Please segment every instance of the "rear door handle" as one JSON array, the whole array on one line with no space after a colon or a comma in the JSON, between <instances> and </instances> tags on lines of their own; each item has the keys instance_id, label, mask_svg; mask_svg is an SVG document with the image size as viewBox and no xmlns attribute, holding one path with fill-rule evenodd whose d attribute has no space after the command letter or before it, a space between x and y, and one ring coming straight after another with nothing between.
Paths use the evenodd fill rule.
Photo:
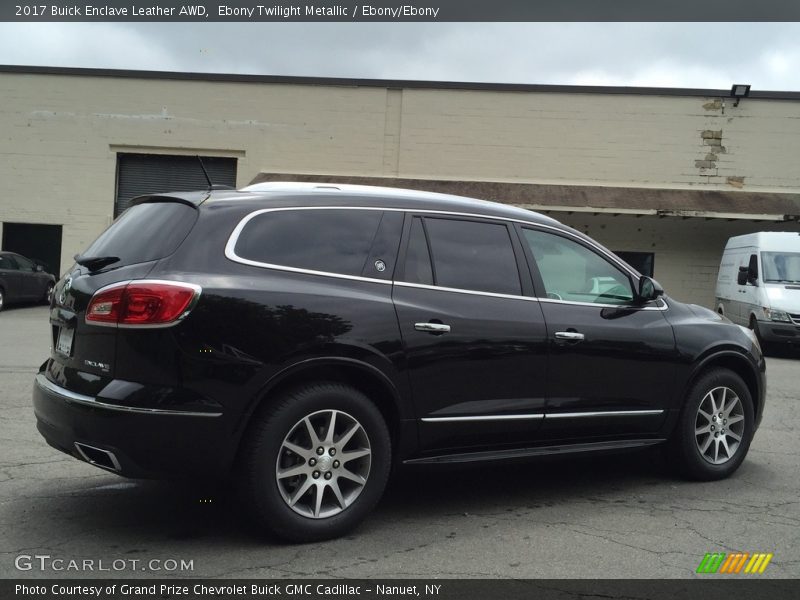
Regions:
<instances>
[{"instance_id":1,"label":"rear door handle","mask_svg":"<svg viewBox=\"0 0 800 600\"><path fill-rule=\"evenodd\" d=\"M556 339L572 341L583 341L585 338L584 334L578 332L572 331L559 331L554 334Z\"/></svg>"},{"instance_id":2,"label":"rear door handle","mask_svg":"<svg viewBox=\"0 0 800 600\"><path fill-rule=\"evenodd\" d=\"M451 329L449 325L444 324L440 323L426 322L420 323L415 323L414 328L418 331L441 334L444 333L449 333Z\"/></svg>"}]
</instances>

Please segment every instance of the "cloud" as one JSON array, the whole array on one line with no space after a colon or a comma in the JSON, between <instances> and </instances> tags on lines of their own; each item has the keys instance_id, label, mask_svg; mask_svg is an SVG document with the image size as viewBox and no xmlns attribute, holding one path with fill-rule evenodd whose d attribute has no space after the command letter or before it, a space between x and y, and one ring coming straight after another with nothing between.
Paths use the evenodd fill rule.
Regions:
<instances>
[{"instance_id":1,"label":"cloud","mask_svg":"<svg viewBox=\"0 0 800 600\"><path fill-rule=\"evenodd\" d=\"M800 90L800 23L174 23L4 23L0 25L0 63L14 64L367 78L530 83L726 88L733 83L751 83L754 89Z\"/></svg>"}]
</instances>

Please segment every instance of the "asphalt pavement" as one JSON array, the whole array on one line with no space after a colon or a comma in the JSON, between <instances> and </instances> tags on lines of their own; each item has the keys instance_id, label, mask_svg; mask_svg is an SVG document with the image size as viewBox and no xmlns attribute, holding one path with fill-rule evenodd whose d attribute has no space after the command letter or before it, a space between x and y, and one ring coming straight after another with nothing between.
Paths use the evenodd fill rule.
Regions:
<instances>
[{"instance_id":1,"label":"asphalt pavement","mask_svg":"<svg viewBox=\"0 0 800 600\"><path fill-rule=\"evenodd\" d=\"M0 317L0 577L285 577L554 578L691 578L706 552L767 552L775 555L762 577L800 577L800 355L790 354L768 358L769 389L765 416L745 462L733 478L713 483L691 483L675 477L657 454L651 452L462 470L406 470L395 475L378 509L357 531L342 539L310 545L283 545L252 532L227 487L128 480L75 460L49 447L36 431L31 402L32 378L50 350L46 307L8 307Z\"/></svg>"}]
</instances>

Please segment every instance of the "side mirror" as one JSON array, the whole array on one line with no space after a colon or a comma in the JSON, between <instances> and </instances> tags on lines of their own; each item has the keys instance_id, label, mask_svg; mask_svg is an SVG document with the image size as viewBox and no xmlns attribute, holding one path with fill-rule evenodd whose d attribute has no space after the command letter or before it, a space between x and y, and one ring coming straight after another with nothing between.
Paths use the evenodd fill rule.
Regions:
<instances>
[{"instance_id":1,"label":"side mirror","mask_svg":"<svg viewBox=\"0 0 800 600\"><path fill-rule=\"evenodd\" d=\"M654 300L664 294L664 290L658 282L651 278L646 276L642 276L639 281L637 299L639 302L644 303Z\"/></svg>"},{"instance_id":2,"label":"side mirror","mask_svg":"<svg viewBox=\"0 0 800 600\"><path fill-rule=\"evenodd\" d=\"M738 268L739 270L737 276L737 284L742 286L747 284L748 280L749 269L744 266Z\"/></svg>"},{"instance_id":3,"label":"side mirror","mask_svg":"<svg viewBox=\"0 0 800 600\"><path fill-rule=\"evenodd\" d=\"M35 267L35 272L42 272L43 270L43 266L39 264L36 264Z\"/></svg>"},{"instance_id":4,"label":"side mirror","mask_svg":"<svg viewBox=\"0 0 800 600\"><path fill-rule=\"evenodd\" d=\"M740 266L737 276L737 283L740 285L750 284L754 286L758 285L758 280L757 265L755 268L752 264L748 266Z\"/></svg>"}]
</instances>

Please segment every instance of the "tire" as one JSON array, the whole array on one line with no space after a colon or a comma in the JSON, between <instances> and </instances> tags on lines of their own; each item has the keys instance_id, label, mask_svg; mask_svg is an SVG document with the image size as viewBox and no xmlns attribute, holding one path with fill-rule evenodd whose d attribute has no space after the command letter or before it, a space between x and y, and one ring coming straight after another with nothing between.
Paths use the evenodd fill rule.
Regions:
<instances>
[{"instance_id":1,"label":"tire","mask_svg":"<svg viewBox=\"0 0 800 600\"><path fill-rule=\"evenodd\" d=\"M768 350L768 343L764 341L760 332L757 319L754 315L750 315L749 328L754 332L759 343L759 345L763 353L766 354Z\"/></svg>"},{"instance_id":2,"label":"tire","mask_svg":"<svg viewBox=\"0 0 800 600\"><path fill-rule=\"evenodd\" d=\"M5 305L5 294L4 290L0 287L0 311L2 311Z\"/></svg>"},{"instance_id":3,"label":"tire","mask_svg":"<svg viewBox=\"0 0 800 600\"><path fill-rule=\"evenodd\" d=\"M670 444L671 457L683 475L690 479L702 481L720 480L729 476L738 469L747 454L753 434L754 416L753 402L749 391L742 378L728 369L713 368L699 377L688 393L677 427Z\"/></svg>"},{"instance_id":4,"label":"tire","mask_svg":"<svg viewBox=\"0 0 800 600\"><path fill-rule=\"evenodd\" d=\"M255 522L267 533L292 542L312 542L338 537L359 525L380 500L388 479L391 463L391 443L388 428L379 410L362 392L340 383L321 382L292 389L277 398L256 415L246 437L240 459L240 481L243 501ZM328 435L331 420L335 423L332 439ZM318 491L323 489L321 503L317 502ZM351 454L358 455L345 461L339 459Z\"/></svg>"}]
</instances>

